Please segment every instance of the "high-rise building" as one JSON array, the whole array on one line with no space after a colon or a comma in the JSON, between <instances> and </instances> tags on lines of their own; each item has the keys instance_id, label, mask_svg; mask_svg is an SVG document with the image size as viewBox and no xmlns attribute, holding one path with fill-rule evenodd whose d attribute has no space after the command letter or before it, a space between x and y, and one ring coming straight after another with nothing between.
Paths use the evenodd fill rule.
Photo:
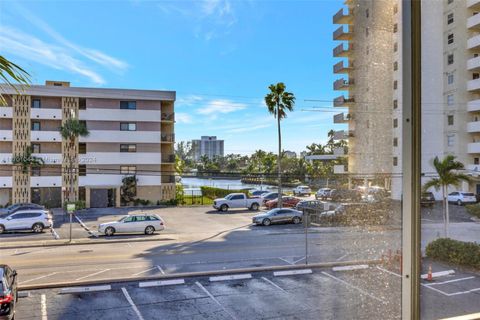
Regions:
<instances>
[{"instance_id":1,"label":"high-rise building","mask_svg":"<svg viewBox=\"0 0 480 320\"><path fill-rule=\"evenodd\" d=\"M0 203L35 202L52 206L59 206L67 199L85 200L87 207L121 206L122 178L135 175L136 179L136 198L154 201L172 199L175 195L174 164L174 111L175 91L165 91L71 87L68 82L47 81L46 85L33 85L22 90L20 95L14 89L6 89L7 106L0 107ZM61 137L59 129L69 118L77 118L87 126L89 136L76 138L73 144ZM24 168L11 159L25 155L29 147L33 157L42 158L45 165Z\"/></svg>"},{"instance_id":2,"label":"high-rise building","mask_svg":"<svg viewBox=\"0 0 480 320\"><path fill-rule=\"evenodd\" d=\"M212 159L216 156L224 157L224 140L217 140L217 136L202 136L200 140L192 140L193 157L195 161L199 161L202 156L206 156L210 159Z\"/></svg>"}]
</instances>

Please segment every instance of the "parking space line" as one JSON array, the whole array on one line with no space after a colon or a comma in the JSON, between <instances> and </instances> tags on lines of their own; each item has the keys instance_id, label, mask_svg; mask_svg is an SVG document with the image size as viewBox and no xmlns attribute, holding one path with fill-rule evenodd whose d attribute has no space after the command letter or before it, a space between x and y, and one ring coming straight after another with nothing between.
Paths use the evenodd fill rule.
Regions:
<instances>
[{"instance_id":1,"label":"parking space line","mask_svg":"<svg viewBox=\"0 0 480 320\"><path fill-rule=\"evenodd\" d=\"M388 270L378 266L376 268L386 273L399 277L401 277L401 275L394 272Z\"/></svg>"},{"instance_id":2,"label":"parking space line","mask_svg":"<svg viewBox=\"0 0 480 320\"><path fill-rule=\"evenodd\" d=\"M471 314L458 316L454 317L439 319L442 320L475 320L480 319L480 313L474 313L476 314Z\"/></svg>"},{"instance_id":3,"label":"parking space line","mask_svg":"<svg viewBox=\"0 0 480 320\"><path fill-rule=\"evenodd\" d=\"M369 297L385 304L388 302L371 294L366 291L351 284L345 281L326 272L322 271L321 273L326 276L330 278L340 282L347 286L360 292L364 294L365 295L369 296Z\"/></svg>"},{"instance_id":4,"label":"parking space line","mask_svg":"<svg viewBox=\"0 0 480 320\"><path fill-rule=\"evenodd\" d=\"M274 276L283 276L296 275L307 274L311 274L313 270L309 269L299 269L297 270L293 270L277 271L273 272Z\"/></svg>"},{"instance_id":5,"label":"parking space line","mask_svg":"<svg viewBox=\"0 0 480 320\"><path fill-rule=\"evenodd\" d=\"M223 281L232 280L251 279L253 275L249 274L233 274L235 275L216 276L210 277L209 280L211 282Z\"/></svg>"},{"instance_id":6,"label":"parking space line","mask_svg":"<svg viewBox=\"0 0 480 320\"><path fill-rule=\"evenodd\" d=\"M76 281L80 280L93 276L97 275L110 270L111 269L106 269L99 271L85 276L75 279Z\"/></svg>"},{"instance_id":7,"label":"parking space line","mask_svg":"<svg viewBox=\"0 0 480 320\"><path fill-rule=\"evenodd\" d=\"M136 276L150 271L158 268L156 267L152 267L154 268L150 268L146 270L139 272L136 273L131 276Z\"/></svg>"},{"instance_id":8,"label":"parking space line","mask_svg":"<svg viewBox=\"0 0 480 320\"><path fill-rule=\"evenodd\" d=\"M470 279L474 279L475 277L476 276L472 276L468 277L462 278L450 280L436 283L433 283L425 284L426 286L439 285L450 283L461 281L469 280Z\"/></svg>"},{"instance_id":9,"label":"parking space line","mask_svg":"<svg viewBox=\"0 0 480 320\"><path fill-rule=\"evenodd\" d=\"M238 319L232 314L216 299L202 284L197 281L198 282L195 282L198 287L203 291L217 304L233 319L236 320Z\"/></svg>"},{"instance_id":10,"label":"parking space line","mask_svg":"<svg viewBox=\"0 0 480 320\"><path fill-rule=\"evenodd\" d=\"M164 270L162 269L160 265L155 266L157 267L162 274L165 274Z\"/></svg>"},{"instance_id":11,"label":"parking space line","mask_svg":"<svg viewBox=\"0 0 480 320\"><path fill-rule=\"evenodd\" d=\"M77 215L74 214L75 219L76 219L83 228L91 235L98 238L98 234L95 232L90 230Z\"/></svg>"},{"instance_id":12,"label":"parking space line","mask_svg":"<svg viewBox=\"0 0 480 320\"><path fill-rule=\"evenodd\" d=\"M300 261L304 260L306 257L303 257L293 262L293 264L295 264Z\"/></svg>"},{"instance_id":13,"label":"parking space line","mask_svg":"<svg viewBox=\"0 0 480 320\"><path fill-rule=\"evenodd\" d=\"M346 266L332 267L332 271L351 271L367 269L370 267L367 265L349 265L351 266Z\"/></svg>"},{"instance_id":14,"label":"parking space line","mask_svg":"<svg viewBox=\"0 0 480 320\"><path fill-rule=\"evenodd\" d=\"M61 239L60 238L60 237L53 227L53 225L52 225L50 230L55 240Z\"/></svg>"},{"instance_id":15,"label":"parking space line","mask_svg":"<svg viewBox=\"0 0 480 320\"><path fill-rule=\"evenodd\" d=\"M130 296L128 292L125 287L122 287L122 291L127 300L136 314L138 318L138 319L143 320L145 320L144 319L134 302Z\"/></svg>"},{"instance_id":16,"label":"parking space line","mask_svg":"<svg viewBox=\"0 0 480 320\"><path fill-rule=\"evenodd\" d=\"M80 287L75 287L63 288L61 289L60 294L82 293L87 292L89 292L110 291L111 289L111 285L98 285L100 286Z\"/></svg>"},{"instance_id":17,"label":"parking space line","mask_svg":"<svg viewBox=\"0 0 480 320\"><path fill-rule=\"evenodd\" d=\"M42 279L48 277L52 276L58 273L59 272L55 272L42 276L40 276L35 278L20 282L19 284L21 284L21 285L26 283Z\"/></svg>"},{"instance_id":18,"label":"parking space line","mask_svg":"<svg viewBox=\"0 0 480 320\"><path fill-rule=\"evenodd\" d=\"M337 259L335 260L338 261L339 261L343 259L349 255L351 254L349 253L347 253L343 255Z\"/></svg>"},{"instance_id":19,"label":"parking space line","mask_svg":"<svg viewBox=\"0 0 480 320\"><path fill-rule=\"evenodd\" d=\"M428 284L421 283L421 287L422 286L426 288L430 289L436 292L448 297L449 295L449 294L443 291L433 287L426 285Z\"/></svg>"},{"instance_id":20,"label":"parking space line","mask_svg":"<svg viewBox=\"0 0 480 320\"><path fill-rule=\"evenodd\" d=\"M276 284L272 281L264 277L262 277L263 280L267 282L281 291L285 293L289 293L286 291L282 288Z\"/></svg>"},{"instance_id":21,"label":"parking space line","mask_svg":"<svg viewBox=\"0 0 480 320\"><path fill-rule=\"evenodd\" d=\"M480 291L480 288L476 288L469 290L465 291L450 293L446 295L450 296L454 296L464 294L471 293L475 292Z\"/></svg>"},{"instance_id":22,"label":"parking space line","mask_svg":"<svg viewBox=\"0 0 480 320\"><path fill-rule=\"evenodd\" d=\"M291 265L293 265L293 262L291 262L287 260L280 257L277 258Z\"/></svg>"},{"instance_id":23,"label":"parking space line","mask_svg":"<svg viewBox=\"0 0 480 320\"><path fill-rule=\"evenodd\" d=\"M185 284L185 283L184 279L171 279L169 280L154 281L144 282L140 282L139 284L139 288L143 288L152 287L161 286L178 285Z\"/></svg>"},{"instance_id":24,"label":"parking space line","mask_svg":"<svg viewBox=\"0 0 480 320\"><path fill-rule=\"evenodd\" d=\"M47 308L46 297L46 296L47 295L43 294L41 296L41 312L42 320L48 320Z\"/></svg>"}]
</instances>

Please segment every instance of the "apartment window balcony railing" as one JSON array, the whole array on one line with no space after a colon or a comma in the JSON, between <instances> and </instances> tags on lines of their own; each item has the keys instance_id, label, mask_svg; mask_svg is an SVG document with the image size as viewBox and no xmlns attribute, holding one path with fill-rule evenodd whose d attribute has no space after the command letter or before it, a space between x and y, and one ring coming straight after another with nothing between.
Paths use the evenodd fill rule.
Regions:
<instances>
[{"instance_id":1,"label":"apartment window balcony railing","mask_svg":"<svg viewBox=\"0 0 480 320\"><path fill-rule=\"evenodd\" d=\"M472 121L467 123L467 132L472 133L476 133L480 132L480 121Z\"/></svg>"},{"instance_id":2,"label":"apartment window balcony railing","mask_svg":"<svg viewBox=\"0 0 480 320\"><path fill-rule=\"evenodd\" d=\"M348 107L352 106L355 101L354 97L349 98L345 98L343 95L334 99L334 107Z\"/></svg>"},{"instance_id":3,"label":"apartment window balcony railing","mask_svg":"<svg viewBox=\"0 0 480 320\"><path fill-rule=\"evenodd\" d=\"M348 170L345 165L334 165L333 170L335 175L336 174L343 174L348 172Z\"/></svg>"},{"instance_id":4,"label":"apartment window balcony railing","mask_svg":"<svg viewBox=\"0 0 480 320\"><path fill-rule=\"evenodd\" d=\"M344 13L344 8L341 8L333 17L333 23L336 24L352 24L353 22L353 12L351 11L347 13Z\"/></svg>"},{"instance_id":5,"label":"apartment window balcony railing","mask_svg":"<svg viewBox=\"0 0 480 320\"><path fill-rule=\"evenodd\" d=\"M480 15L478 14L477 14L470 16L467 20L467 27L468 29L477 30L477 31L480 30Z\"/></svg>"},{"instance_id":6,"label":"apartment window balcony railing","mask_svg":"<svg viewBox=\"0 0 480 320\"><path fill-rule=\"evenodd\" d=\"M476 91L480 90L480 79L475 79L467 82L467 90L470 91Z\"/></svg>"},{"instance_id":7,"label":"apartment window balcony railing","mask_svg":"<svg viewBox=\"0 0 480 320\"><path fill-rule=\"evenodd\" d=\"M345 41L352 40L353 38L353 29L351 26L347 27L346 27L348 31L346 31L344 30L344 26L340 26L337 30L334 31L333 36L333 40L338 40Z\"/></svg>"},{"instance_id":8,"label":"apartment window balcony railing","mask_svg":"<svg viewBox=\"0 0 480 320\"><path fill-rule=\"evenodd\" d=\"M162 175L161 180L162 183L175 183L175 176L173 175Z\"/></svg>"},{"instance_id":9,"label":"apartment window balcony railing","mask_svg":"<svg viewBox=\"0 0 480 320\"><path fill-rule=\"evenodd\" d=\"M348 78L350 79L346 80L342 78L335 81L333 86L334 90L350 90L350 89L354 84L354 79L352 78Z\"/></svg>"},{"instance_id":10,"label":"apartment window balcony railing","mask_svg":"<svg viewBox=\"0 0 480 320\"><path fill-rule=\"evenodd\" d=\"M175 155L173 154L165 154L161 156L161 159L162 163L174 163L175 161Z\"/></svg>"},{"instance_id":11,"label":"apartment window balcony railing","mask_svg":"<svg viewBox=\"0 0 480 320\"><path fill-rule=\"evenodd\" d=\"M353 43L349 43L344 49L344 44L342 43L333 49L333 56L336 57L347 57L351 56L353 52L354 45Z\"/></svg>"},{"instance_id":12,"label":"apartment window balcony railing","mask_svg":"<svg viewBox=\"0 0 480 320\"><path fill-rule=\"evenodd\" d=\"M351 64L348 66L344 66L344 61L340 61L334 65L333 70L335 74L347 74L353 70L353 64Z\"/></svg>"},{"instance_id":13,"label":"apartment window balcony railing","mask_svg":"<svg viewBox=\"0 0 480 320\"><path fill-rule=\"evenodd\" d=\"M164 121L174 121L174 113L162 113L161 116L161 120Z\"/></svg>"},{"instance_id":14,"label":"apartment window balcony railing","mask_svg":"<svg viewBox=\"0 0 480 320\"><path fill-rule=\"evenodd\" d=\"M161 141L164 142L173 142L171 143L175 142L175 135L173 134L162 134L161 137Z\"/></svg>"},{"instance_id":15,"label":"apartment window balcony railing","mask_svg":"<svg viewBox=\"0 0 480 320\"><path fill-rule=\"evenodd\" d=\"M337 124L347 123L349 119L349 115L348 114L340 113L335 115L334 116L334 123Z\"/></svg>"},{"instance_id":16,"label":"apartment window balcony railing","mask_svg":"<svg viewBox=\"0 0 480 320\"><path fill-rule=\"evenodd\" d=\"M467 8L473 9L480 10L480 0L467 0Z\"/></svg>"}]
</instances>

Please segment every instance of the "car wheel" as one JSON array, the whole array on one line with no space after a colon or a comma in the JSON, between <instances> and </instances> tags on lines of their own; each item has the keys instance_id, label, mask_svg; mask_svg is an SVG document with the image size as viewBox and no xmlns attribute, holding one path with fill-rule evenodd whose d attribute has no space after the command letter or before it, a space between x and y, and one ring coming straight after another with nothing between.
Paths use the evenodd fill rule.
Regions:
<instances>
[{"instance_id":1,"label":"car wheel","mask_svg":"<svg viewBox=\"0 0 480 320\"><path fill-rule=\"evenodd\" d=\"M294 217L293 220L294 225L295 224L299 224L301 221L299 217Z\"/></svg>"},{"instance_id":2,"label":"car wheel","mask_svg":"<svg viewBox=\"0 0 480 320\"><path fill-rule=\"evenodd\" d=\"M271 224L271 220L267 218L268 219L264 219L262 222L263 225L265 226L269 226Z\"/></svg>"},{"instance_id":3,"label":"car wheel","mask_svg":"<svg viewBox=\"0 0 480 320\"><path fill-rule=\"evenodd\" d=\"M458 201L457 199L457 205L462 206L463 202L459 199Z\"/></svg>"},{"instance_id":4,"label":"car wheel","mask_svg":"<svg viewBox=\"0 0 480 320\"><path fill-rule=\"evenodd\" d=\"M113 236L115 232L115 229L112 227L107 227L105 230L105 235L108 236Z\"/></svg>"},{"instance_id":5,"label":"car wheel","mask_svg":"<svg viewBox=\"0 0 480 320\"><path fill-rule=\"evenodd\" d=\"M147 226L145 230L145 234L150 235L151 235L155 232L155 228L152 226Z\"/></svg>"},{"instance_id":6,"label":"car wheel","mask_svg":"<svg viewBox=\"0 0 480 320\"><path fill-rule=\"evenodd\" d=\"M224 212L228 211L228 205L225 204L221 205L220 210L220 211Z\"/></svg>"},{"instance_id":7,"label":"car wheel","mask_svg":"<svg viewBox=\"0 0 480 320\"><path fill-rule=\"evenodd\" d=\"M257 203L253 203L251 206L251 210L256 211L259 209L259 205Z\"/></svg>"},{"instance_id":8,"label":"car wheel","mask_svg":"<svg viewBox=\"0 0 480 320\"><path fill-rule=\"evenodd\" d=\"M43 232L44 226L40 223L35 223L32 227L32 231L35 233L39 233Z\"/></svg>"},{"instance_id":9,"label":"car wheel","mask_svg":"<svg viewBox=\"0 0 480 320\"><path fill-rule=\"evenodd\" d=\"M4 232L5 231L5 227L2 225L0 225L0 234Z\"/></svg>"}]
</instances>

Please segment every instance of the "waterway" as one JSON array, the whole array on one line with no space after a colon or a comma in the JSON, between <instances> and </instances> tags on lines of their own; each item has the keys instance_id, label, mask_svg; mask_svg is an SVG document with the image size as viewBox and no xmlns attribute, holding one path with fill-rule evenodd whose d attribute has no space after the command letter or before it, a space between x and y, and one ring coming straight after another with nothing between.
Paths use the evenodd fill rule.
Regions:
<instances>
[{"instance_id":1,"label":"waterway","mask_svg":"<svg viewBox=\"0 0 480 320\"><path fill-rule=\"evenodd\" d=\"M215 187L217 188L237 190L242 189L269 190L274 191L278 190L276 186L267 185L263 184L248 184L242 183L240 179L226 179L206 178L184 177L181 180L182 186L183 184L185 194L201 195L200 187L205 186ZM284 190L288 190L290 188L284 188Z\"/></svg>"}]
</instances>

